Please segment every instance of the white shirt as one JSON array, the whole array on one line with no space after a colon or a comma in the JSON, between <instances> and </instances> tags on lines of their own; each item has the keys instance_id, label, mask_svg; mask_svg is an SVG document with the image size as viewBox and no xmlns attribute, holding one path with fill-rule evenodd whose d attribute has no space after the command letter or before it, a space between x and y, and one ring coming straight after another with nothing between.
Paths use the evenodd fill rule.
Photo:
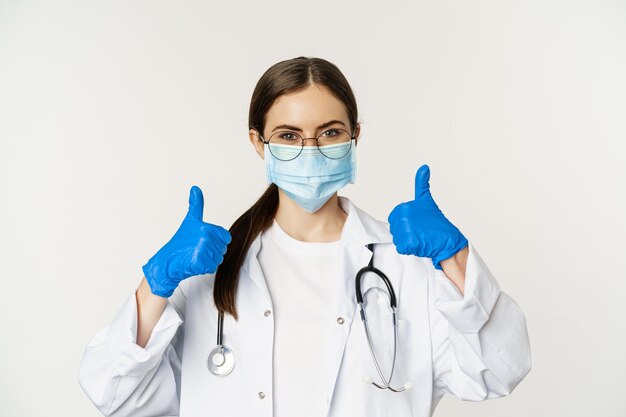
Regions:
<instances>
[{"instance_id":1,"label":"white shirt","mask_svg":"<svg viewBox=\"0 0 626 417\"><path fill-rule=\"evenodd\" d=\"M273 369L274 417L311 416L322 416L327 408L327 367L319 365L328 362L326 345L332 329L336 325L334 316L328 306L329 297L341 279L339 259L339 240L331 242L306 242L295 239L286 233L274 219L272 226L261 235L261 250L258 257L273 305L274 331Z\"/></svg>"}]
</instances>

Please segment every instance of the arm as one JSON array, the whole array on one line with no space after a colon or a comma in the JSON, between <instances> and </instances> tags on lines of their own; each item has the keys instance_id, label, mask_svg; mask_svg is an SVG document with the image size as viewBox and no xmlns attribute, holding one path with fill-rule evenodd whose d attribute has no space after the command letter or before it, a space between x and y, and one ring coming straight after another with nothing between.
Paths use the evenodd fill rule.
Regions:
<instances>
[{"instance_id":1,"label":"arm","mask_svg":"<svg viewBox=\"0 0 626 417\"><path fill-rule=\"evenodd\" d=\"M468 249L467 267L463 294L444 272L432 268L431 285L429 285L431 336L433 355L433 379L435 395L440 396L448 392L463 400L476 401L509 395L531 369L531 361L529 341L524 314L512 298L500 290L498 283L470 242Z\"/></svg>"},{"instance_id":2,"label":"arm","mask_svg":"<svg viewBox=\"0 0 626 417\"><path fill-rule=\"evenodd\" d=\"M153 294L144 275L136 292L137 310L138 315L136 344L141 347L145 347L151 335L154 328L162 314L167 304L168 298Z\"/></svg>"},{"instance_id":3,"label":"arm","mask_svg":"<svg viewBox=\"0 0 626 417\"><path fill-rule=\"evenodd\" d=\"M183 281L192 276L215 273L231 240L230 232L220 226L203 222L204 199L201 189L195 185L190 188L188 212L172 238L142 266L144 277L136 291L131 294L108 326L96 333L86 347L80 366L78 382L90 399L105 416L128 416L141 417L164 416L178 416L180 407L180 394L181 372L184 336L184 321L187 299L183 291Z\"/></svg>"},{"instance_id":4,"label":"arm","mask_svg":"<svg viewBox=\"0 0 626 417\"><path fill-rule=\"evenodd\" d=\"M440 264L445 274L454 284L459 290L462 296L464 293L466 271L466 266L469 253L469 247L466 246L451 257L447 259L440 261Z\"/></svg>"},{"instance_id":5,"label":"arm","mask_svg":"<svg viewBox=\"0 0 626 417\"><path fill-rule=\"evenodd\" d=\"M186 305L186 297L179 285L169 298L143 298L142 289L144 278L137 291L130 294L109 325L97 332L88 343L81 361L78 379L79 385L104 416L125 416L144 417L168 415L177 416L179 412L180 378L184 332L183 322ZM138 332L140 337L149 340L137 342Z\"/></svg>"}]
</instances>

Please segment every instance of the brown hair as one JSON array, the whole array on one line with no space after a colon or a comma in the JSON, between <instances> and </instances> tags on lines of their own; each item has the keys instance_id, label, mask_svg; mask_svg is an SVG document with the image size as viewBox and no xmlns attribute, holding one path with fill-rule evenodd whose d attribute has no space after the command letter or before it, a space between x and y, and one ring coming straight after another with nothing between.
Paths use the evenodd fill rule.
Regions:
<instances>
[{"instance_id":1,"label":"brown hair","mask_svg":"<svg viewBox=\"0 0 626 417\"><path fill-rule=\"evenodd\" d=\"M262 134L265 128L266 114L276 99L282 95L299 91L312 84L323 85L339 100L344 103L352 130L356 127L358 114L356 101L350 85L337 66L326 60L320 58L301 56L279 62L271 66L259 79L253 92L249 109L249 128L254 129ZM279 204L278 187L272 182L258 200L233 223L229 230L232 237L222 263L218 267L215 277L213 297L217 310L231 315L238 321L238 316L235 302L239 273L249 247L257 235L271 226Z\"/></svg>"}]
</instances>

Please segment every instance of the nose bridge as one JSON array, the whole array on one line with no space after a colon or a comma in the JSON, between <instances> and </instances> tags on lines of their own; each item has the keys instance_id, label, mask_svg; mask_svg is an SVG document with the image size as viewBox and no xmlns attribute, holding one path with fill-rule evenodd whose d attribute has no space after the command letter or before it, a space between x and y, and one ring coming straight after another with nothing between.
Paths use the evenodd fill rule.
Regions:
<instances>
[{"instance_id":1,"label":"nose bridge","mask_svg":"<svg viewBox=\"0 0 626 417\"><path fill-rule=\"evenodd\" d=\"M302 137L303 142L304 146L317 146L317 139L316 137L312 137L308 138ZM307 140L313 141L313 143L309 145L307 145Z\"/></svg>"}]
</instances>

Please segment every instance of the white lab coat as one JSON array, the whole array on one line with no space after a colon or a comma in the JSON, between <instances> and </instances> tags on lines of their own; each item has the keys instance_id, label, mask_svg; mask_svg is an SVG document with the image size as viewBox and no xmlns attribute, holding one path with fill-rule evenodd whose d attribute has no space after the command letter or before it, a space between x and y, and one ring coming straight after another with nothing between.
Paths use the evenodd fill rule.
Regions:
<instances>
[{"instance_id":1,"label":"white lab coat","mask_svg":"<svg viewBox=\"0 0 626 417\"><path fill-rule=\"evenodd\" d=\"M341 260L345 278L328 297L328 305L337 319L327 324L331 342L318 348L330 351L329 363L320 363L328 372L326 405L329 417L387 417L431 416L442 395L449 392L463 400L476 401L509 395L532 367L525 316L513 299L503 292L470 241L464 297L441 270L435 270L429 258L397 254L388 225L370 216L345 197L339 197L340 205L349 213L344 227ZM240 319L236 323L230 314L224 317L224 343L236 353L236 363L231 375L217 377L207 370L208 353L216 346L217 313L213 301L213 273L184 279L171 297L145 348L136 345L137 313L135 293L130 294L110 324L96 333L86 346L79 372L79 384L92 402L105 416L272 417L273 305L257 257L260 246L260 234L252 243L241 269L236 300ZM381 383L370 353L355 297L355 273L369 261L371 253L365 245L376 242L374 264L386 274L394 286L398 305L398 349L392 387L398 387L410 381L414 388L400 393L379 389L362 381L365 376ZM368 321L374 340L374 348L384 373L387 377L394 349L391 316L383 309L384 314L368 314ZM387 300L378 289L386 287L374 273L363 276L362 287L373 307L383 308Z\"/></svg>"}]
</instances>

